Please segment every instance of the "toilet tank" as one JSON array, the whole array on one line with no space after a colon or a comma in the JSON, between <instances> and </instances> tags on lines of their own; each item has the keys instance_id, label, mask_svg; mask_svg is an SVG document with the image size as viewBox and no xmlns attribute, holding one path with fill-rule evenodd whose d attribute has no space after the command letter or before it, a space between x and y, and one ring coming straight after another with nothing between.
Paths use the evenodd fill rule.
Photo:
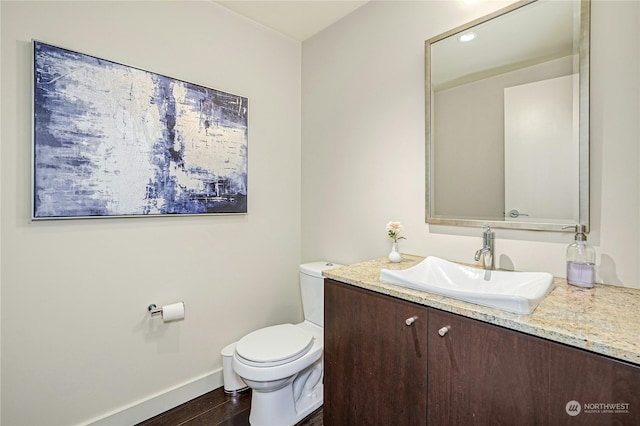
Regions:
<instances>
[{"instance_id":1,"label":"toilet tank","mask_svg":"<svg viewBox=\"0 0 640 426\"><path fill-rule=\"evenodd\" d=\"M324 278L322 275L322 271L339 267L344 265L323 261L301 264L299 268L300 274L300 284L302 301L305 320L308 320L321 327L324 327Z\"/></svg>"}]
</instances>

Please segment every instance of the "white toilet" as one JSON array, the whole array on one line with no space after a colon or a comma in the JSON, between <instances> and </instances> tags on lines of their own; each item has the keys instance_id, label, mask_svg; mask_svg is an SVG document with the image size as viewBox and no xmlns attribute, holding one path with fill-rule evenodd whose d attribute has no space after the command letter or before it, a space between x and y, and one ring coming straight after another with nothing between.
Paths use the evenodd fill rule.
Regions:
<instances>
[{"instance_id":1,"label":"white toilet","mask_svg":"<svg viewBox=\"0 0 640 426\"><path fill-rule=\"evenodd\" d=\"M281 324L260 329L250 333L236 342L232 365L234 371L252 390L252 397L249 421L252 426L284 426L293 425L321 406L323 401L323 387L322 383L323 371L324 280L322 270L343 266L326 262L314 262L300 265L300 283L305 320L298 324Z\"/></svg>"}]
</instances>

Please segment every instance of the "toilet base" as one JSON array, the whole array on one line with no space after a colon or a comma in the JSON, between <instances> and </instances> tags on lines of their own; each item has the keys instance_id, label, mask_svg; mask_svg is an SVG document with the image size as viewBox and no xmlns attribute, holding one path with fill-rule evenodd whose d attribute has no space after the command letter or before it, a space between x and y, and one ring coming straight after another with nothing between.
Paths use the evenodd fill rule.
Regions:
<instances>
[{"instance_id":1,"label":"toilet base","mask_svg":"<svg viewBox=\"0 0 640 426\"><path fill-rule=\"evenodd\" d=\"M320 360L287 381L286 385L274 391L266 392L256 389L258 386L254 387L249 384L253 389L249 421L252 426L293 426L317 409L322 406L323 400L322 367L322 360Z\"/></svg>"}]
</instances>

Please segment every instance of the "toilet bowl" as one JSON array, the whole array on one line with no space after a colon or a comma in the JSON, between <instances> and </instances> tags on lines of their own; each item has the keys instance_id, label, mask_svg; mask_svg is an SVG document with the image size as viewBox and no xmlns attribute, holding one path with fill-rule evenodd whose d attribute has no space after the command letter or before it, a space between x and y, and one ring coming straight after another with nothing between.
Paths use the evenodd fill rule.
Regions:
<instances>
[{"instance_id":1,"label":"toilet bowl","mask_svg":"<svg viewBox=\"0 0 640 426\"><path fill-rule=\"evenodd\" d=\"M237 343L232 365L235 371L253 391L249 424L256 426L280 426L293 425L321 406L323 389L321 381L322 373L323 329L307 321L297 325L289 324L276 325L255 331L244 337ZM264 350L266 347L279 349L275 351Z\"/></svg>"},{"instance_id":2,"label":"toilet bowl","mask_svg":"<svg viewBox=\"0 0 640 426\"><path fill-rule=\"evenodd\" d=\"M252 389L252 397L249 421L252 426L292 426L321 406L323 401L323 309L324 281L322 270L342 266L325 262L314 262L300 266L300 281L305 320L298 324L281 324L263 328L250 333L236 342L232 362L233 371Z\"/></svg>"}]
</instances>

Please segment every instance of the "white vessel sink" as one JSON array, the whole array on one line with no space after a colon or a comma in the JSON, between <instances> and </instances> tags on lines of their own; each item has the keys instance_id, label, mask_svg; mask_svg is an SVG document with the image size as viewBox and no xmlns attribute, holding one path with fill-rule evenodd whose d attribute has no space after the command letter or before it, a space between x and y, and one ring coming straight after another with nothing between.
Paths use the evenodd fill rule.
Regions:
<instances>
[{"instance_id":1,"label":"white vessel sink","mask_svg":"<svg viewBox=\"0 0 640 426\"><path fill-rule=\"evenodd\" d=\"M482 269L466 266L451 262L435 257L428 257L424 260L411 268L400 270L383 269L379 277L382 282L442 295L456 299L519 314L528 314L532 312L546 295L552 290L553 276L549 273L535 272L486 271Z\"/></svg>"}]
</instances>

